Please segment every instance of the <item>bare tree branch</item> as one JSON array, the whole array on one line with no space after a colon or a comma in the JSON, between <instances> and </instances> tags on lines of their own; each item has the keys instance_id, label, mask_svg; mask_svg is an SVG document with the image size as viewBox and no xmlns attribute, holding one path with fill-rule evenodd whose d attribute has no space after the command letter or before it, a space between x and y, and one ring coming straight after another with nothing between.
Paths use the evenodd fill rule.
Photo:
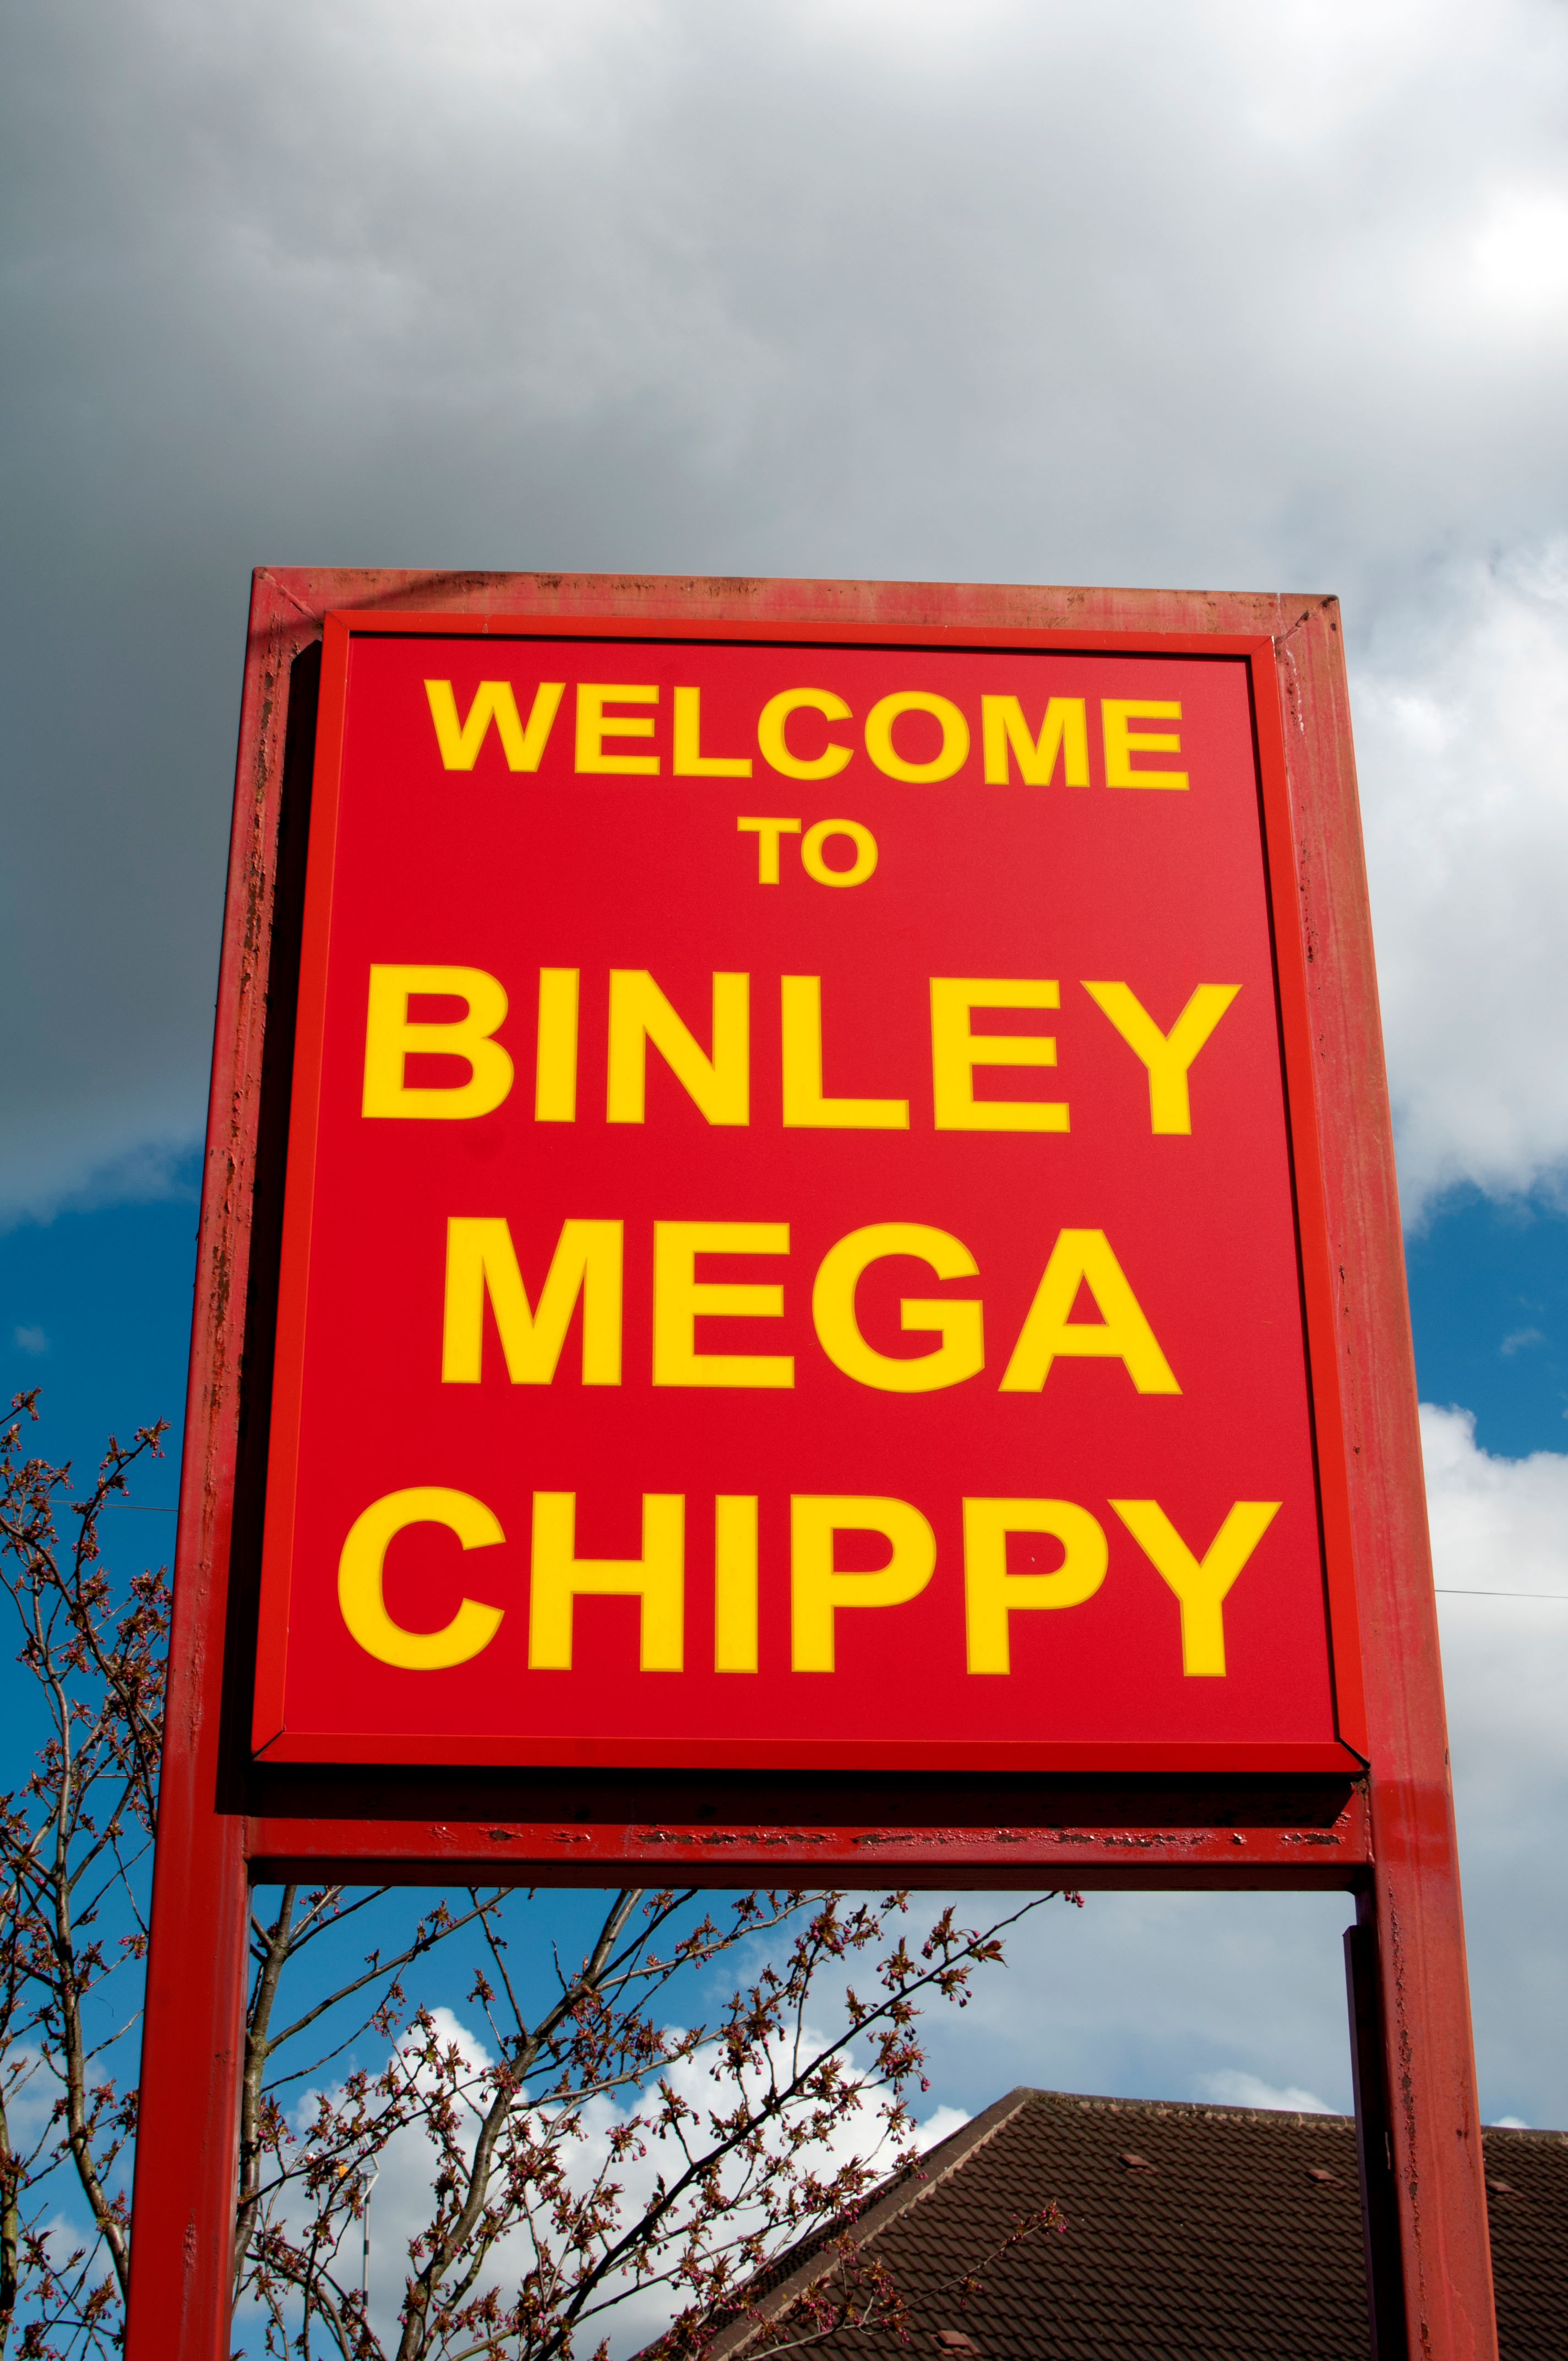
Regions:
<instances>
[{"instance_id":1,"label":"bare tree branch","mask_svg":"<svg viewBox=\"0 0 1568 2361\"><path fill-rule=\"evenodd\" d=\"M907 1896L759 1889L717 1901L694 1887L609 1894L577 1958L539 1938L536 1896L480 1888L433 1904L351 1960L348 1934L399 1907L397 1890L286 1887L253 1910L236 2183L233 2296L277 2361L564 2361L631 2297L677 2309L665 2345L674 2361L696 2361L722 2321L745 2314L745 2285L770 2258L814 2234L840 2239L836 2321L893 2335L900 2300L875 2258L852 2259L849 2224L870 2189L913 2158L912 2095L927 2087L917 2019L932 2004L965 2005L975 1971L1000 1960L1004 1931L1049 1896L1024 1901L994 1926L963 1927L950 1909L912 1934ZM170 1597L162 1570L115 1584L99 1557L98 1518L161 1442L160 1424L109 1446L89 1489L71 1499L70 1468L22 1453L37 1396L21 1395L0 1441L0 1576L41 1719L35 1769L0 1809L0 2358L19 2327L22 2361L105 2361L119 2345L132 2234L126 2199L137 2095L115 2065L138 2018ZM425 2215L392 2272L378 2250L377 2287L400 2279L389 2322L361 2281L376 2175L396 2158L402 2189L423 2182ZM413 1968L447 1993L465 1972L474 2033L455 2037L406 1982ZM758 2325L774 2351L821 2342L827 2311ZM75 2244L54 2230L65 2181L84 2202L91 2227ZM745 1969L722 1999L712 1979Z\"/></svg>"}]
</instances>

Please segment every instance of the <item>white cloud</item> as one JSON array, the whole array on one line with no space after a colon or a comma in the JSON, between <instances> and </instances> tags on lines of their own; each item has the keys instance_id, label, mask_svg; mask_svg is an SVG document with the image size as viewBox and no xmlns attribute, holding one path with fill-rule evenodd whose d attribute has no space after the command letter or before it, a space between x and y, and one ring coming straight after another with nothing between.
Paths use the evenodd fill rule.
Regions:
<instances>
[{"instance_id":1,"label":"white cloud","mask_svg":"<svg viewBox=\"0 0 1568 2361\"><path fill-rule=\"evenodd\" d=\"M1306 2092L1334 2112L1352 2105L1341 1935L1354 1911L1344 1894L1091 1893L1081 1912L1052 1907L1025 1922L1007 1938L1007 1969L978 1980L970 2005L959 2019L933 2010L922 2023L934 2091L979 2110L1017 2084L1102 2095L1281 2105L1287 2101L1256 2094ZM972 1916L981 1902L971 1894L960 1905Z\"/></svg>"},{"instance_id":2,"label":"white cloud","mask_svg":"<svg viewBox=\"0 0 1568 2361\"><path fill-rule=\"evenodd\" d=\"M1407 1208L1418 1213L1442 1188L1465 1180L1497 1193L1553 1180L1568 1161L1568 1060L1562 1055L1562 1013L1568 1001L1568 538L1508 562L1455 564L1440 571L1426 611L1389 620L1354 681L1354 705L1383 1009Z\"/></svg>"},{"instance_id":3,"label":"white cloud","mask_svg":"<svg viewBox=\"0 0 1568 2361\"><path fill-rule=\"evenodd\" d=\"M192 1126L165 1137L150 1136L159 1128L148 1104L96 1108L90 1122L67 1122L16 1148L8 1167L0 1161L0 1235L25 1224L50 1223L59 1213L91 1212L108 1205L183 1201L194 1205L199 1196L200 1131ZM104 1153L116 1137L120 1144Z\"/></svg>"},{"instance_id":4,"label":"white cloud","mask_svg":"<svg viewBox=\"0 0 1568 2361\"><path fill-rule=\"evenodd\" d=\"M373 2321L384 2337L395 2320L403 2288L408 2247L429 2219L434 2148L416 2124L397 2134L384 2149L371 2201L368 2279ZM611 2136L637 2109L634 2102L598 2098L582 2109L577 2136L565 2145L565 2163L571 2186L583 2191L611 2165ZM816 2145L803 2160L828 2173L856 2158L891 2160L892 2151L872 2095L844 2117L828 2141ZM634 2353L666 2323L673 2307L668 2291L655 2287L631 2291L594 2328L591 2342L609 2333L613 2354ZM714 2080L722 2059L717 2045L707 2045L670 2070L668 2079L675 2092L706 2117L717 2105L729 2103L728 2080ZM612 2177L625 2191L623 2219L652 2196L658 2175L680 2169L664 2144L650 2135L641 2155L633 2150L613 2160ZM519 2229L499 2242L477 2285L510 2294L534 2258L528 2234ZM448 2006L431 2011L439 2043L455 2046L470 2074L479 2078L492 2059L481 2037ZM959 2107L938 2103L916 2125L916 2146L923 2152L960 2127L969 2116ZM349 2224L339 2245L338 2275L356 2283L362 2260L360 2225ZM308 2093L292 2113L297 2131L308 2135L314 2103ZM828 2037L806 2027L803 2036L807 2048L821 2048ZM477 2117L464 2144L471 2154ZM428 2084L429 2070L420 2069L416 2079Z\"/></svg>"},{"instance_id":5,"label":"white cloud","mask_svg":"<svg viewBox=\"0 0 1568 2361\"><path fill-rule=\"evenodd\" d=\"M1524 1947L1508 1970L1512 1978L1558 1972L1552 1963L1530 1953L1529 1928L1539 1917L1542 1886L1560 1886L1568 1858L1568 1455L1541 1452L1519 1461L1495 1457L1477 1447L1470 1412L1428 1407L1421 1419L1436 1573L1440 1603L1452 1752L1473 1942L1486 1956L1499 1907ZM1552 1909L1553 1943L1568 1936L1568 1916ZM1567 2081L1558 2106L1568 2119Z\"/></svg>"},{"instance_id":6,"label":"white cloud","mask_svg":"<svg viewBox=\"0 0 1568 2361\"><path fill-rule=\"evenodd\" d=\"M1293 2086L1277 2087L1255 2075L1235 2070L1223 2070L1198 2077L1204 2094L1218 2103L1255 2109L1322 2114L1336 2112L1312 2092Z\"/></svg>"},{"instance_id":7,"label":"white cloud","mask_svg":"<svg viewBox=\"0 0 1568 2361\"><path fill-rule=\"evenodd\" d=\"M948 2104L940 2104L917 2125L916 2147L923 2155L960 2130L970 2118L970 2113Z\"/></svg>"},{"instance_id":8,"label":"white cloud","mask_svg":"<svg viewBox=\"0 0 1568 2361\"><path fill-rule=\"evenodd\" d=\"M48 1349L49 1338L40 1325L16 1325L13 1332L14 1342L20 1350L30 1356L43 1355Z\"/></svg>"},{"instance_id":9,"label":"white cloud","mask_svg":"<svg viewBox=\"0 0 1568 2361\"><path fill-rule=\"evenodd\" d=\"M15 2043L5 2053L3 2063L5 2109L13 2141L25 2149L49 2126L59 2091L58 2081L44 2063L43 2053L36 2042Z\"/></svg>"},{"instance_id":10,"label":"white cloud","mask_svg":"<svg viewBox=\"0 0 1568 2361\"><path fill-rule=\"evenodd\" d=\"M1547 187L1514 187L1498 192L1469 242L1480 297L1505 313L1520 317L1531 325L1562 314L1568 302L1568 201L1560 188Z\"/></svg>"}]
</instances>

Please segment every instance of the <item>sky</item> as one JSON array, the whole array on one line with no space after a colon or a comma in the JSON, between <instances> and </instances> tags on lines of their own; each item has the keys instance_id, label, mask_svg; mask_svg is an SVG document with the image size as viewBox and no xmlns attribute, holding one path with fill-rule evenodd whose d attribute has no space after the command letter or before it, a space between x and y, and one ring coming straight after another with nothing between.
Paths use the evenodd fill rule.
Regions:
<instances>
[{"instance_id":1,"label":"sky","mask_svg":"<svg viewBox=\"0 0 1568 2361\"><path fill-rule=\"evenodd\" d=\"M648 570L1335 591L1343 600L1439 1574L1485 2114L1568 2125L1568 2073L1557 2031L1568 1993L1568 1726L1555 1706L1568 1670L1568 11L1560 0L1376 0L1265 11L1239 0L60 0L12 10L0 109L6 368L0 383L5 859L0 871L0 1376L46 1387L49 1444L85 1458L104 1429L181 1412L202 1124L249 568L259 563ZM1348 2099L1337 1897L1098 1897L1070 1923L1042 1916L958 2037L941 2037L933 2103L976 2109L1014 2081L1140 2095ZM173 1521L118 1510L130 1552ZM174 1499L172 1459L139 1495L153 1509Z\"/></svg>"}]
</instances>

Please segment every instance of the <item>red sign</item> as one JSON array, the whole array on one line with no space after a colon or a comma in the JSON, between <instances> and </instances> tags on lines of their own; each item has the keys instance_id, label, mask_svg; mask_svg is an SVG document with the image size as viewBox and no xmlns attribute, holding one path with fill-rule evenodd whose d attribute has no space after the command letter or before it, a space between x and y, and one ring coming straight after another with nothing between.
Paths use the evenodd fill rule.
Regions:
<instances>
[{"instance_id":1,"label":"red sign","mask_svg":"<svg viewBox=\"0 0 1568 2361\"><path fill-rule=\"evenodd\" d=\"M1283 785L1241 656L1041 645L620 637L468 618L329 620L312 822L269 1472L255 1747L276 1760L1304 1769L1354 1766L1361 1689L1336 1462L1314 1455L1314 1431L1335 1437L1301 972Z\"/></svg>"}]
</instances>

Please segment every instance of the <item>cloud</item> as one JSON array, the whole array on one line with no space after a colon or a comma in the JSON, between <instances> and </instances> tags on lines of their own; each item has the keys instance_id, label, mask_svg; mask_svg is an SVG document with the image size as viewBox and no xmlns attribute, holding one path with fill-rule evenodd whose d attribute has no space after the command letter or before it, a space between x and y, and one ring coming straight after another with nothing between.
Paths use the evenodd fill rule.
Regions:
<instances>
[{"instance_id":1,"label":"cloud","mask_svg":"<svg viewBox=\"0 0 1568 2361\"><path fill-rule=\"evenodd\" d=\"M31 1143L22 1143L11 1166L9 1190L0 1191L0 1236L26 1224L48 1224L61 1213L91 1212L110 1205L181 1201L196 1204L200 1185L200 1146L187 1138L160 1139L140 1137L141 1123L128 1110L126 1129L129 1144L97 1161L82 1161L81 1127L39 1134ZM91 1126L95 1156L105 1143L96 1124Z\"/></svg>"},{"instance_id":2,"label":"cloud","mask_svg":"<svg viewBox=\"0 0 1568 2361\"><path fill-rule=\"evenodd\" d=\"M1469 1821L1472 1848L1496 1859L1499 1846L1517 1858L1552 1826L1568 1792L1568 1727L1560 1704L1568 1677L1568 1455L1542 1451L1519 1461L1494 1456L1477 1447L1470 1411L1423 1406L1421 1422L1436 1575L1442 1603L1445 1675L1457 1789Z\"/></svg>"},{"instance_id":3,"label":"cloud","mask_svg":"<svg viewBox=\"0 0 1568 2361\"><path fill-rule=\"evenodd\" d=\"M383 2152L370 2202L370 2239L367 2278L373 2321L384 2337L393 2324L404 2286L409 2246L428 2224L435 2149L416 2124L395 2135ZM661 2171L668 2180L682 2162L659 2137L649 2135L638 2149L612 2158L612 2136L639 2108L629 2099L595 2098L581 2110L577 2136L565 2144L562 2158L570 2185L584 2191L607 2170L624 2191L623 2220L652 2200ZM828 2173L853 2158L893 2158L874 2096L842 2118L828 2141L813 2143L802 2153L802 2165ZM674 2306L667 2289L627 2287L623 2301L593 2326L592 2342L607 2332L615 2355L635 2353L666 2323ZM709 2043L669 2070L668 2082L705 2119L732 2093L718 2045ZM498 2242L477 2285L510 2295L533 2262L533 2247L521 2228ZM469 2073L478 2079L493 2060L482 2037L448 2006L431 2010L439 2042L455 2047ZM969 2116L954 2105L938 2104L916 2127L916 2145L923 2152L960 2127ZM336 2273L354 2284L364 2266L360 2226L350 2223L340 2240ZM308 2137L314 2101L307 2092L291 2113L296 2131ZM807 2048L821 2048L828 2037L806 2026L802 2037ZM470 2155L477 2130L477 2117L462 2143ZM781 2037L778 2062L783 2063L789 2043ZM416 2079L429 2083L428 2070L421 2069Z\"/></svg>"},{"instance_id":4,"label":"cloud","mask_svg":"<svg viewBox=\"0 0 1568 2361\"><path fill-rule=\"evenodd\" d=\"M571 566L1340 588L1366 688L1370 785L1419 875L1377 863L1398 1090L1419 1191L1472 1168L1494 1187L1563 1154L1562 1092L1530 1065L1554 969L1539 933L1560 853L1533 758L1549 741L1487 687L1488 648L1543 715L1529 654L1553 642L1550 595L1496 561L1568 527L1560 391L1565 341L1557 225L1568 194L1558 129L1568 24L1548 0L1263 12L1130 0L1111 14L1001 0L968 8L691 0L456 0L435 15L405 0L284 1L269 16L188 0L64 0L20 23L0 100L0 192L11 225L6 497L9 831L3 920L5 1202L41 1204L145 1143L190 1143L201 1120L248 566L268 562ZM1454 858L1434 850L1422 793L1440 774L1462 805L1468 753L1494 726L1502 834L1459 811ZM1470 904L1504 880L1510 843L1531 906L1522 947ZM1502 588L1505 619L1450 637L1455 584L1481 570Z\"/></svg>"},{"instance_id":5,"label":"cloud","mask_svg":"<svg viewBox=\"0 0 1568 2361\"><path fill-rule=\"evenodd\" d=\"M971 2119L968 2111L945 2103L938 2106L916 2128L916 2146L920 2153L927 2153L961 2129Z\"/></svg>"},{"instance_id":6,"label":"cloud","mask_svg":"<svg viewBox=\"0 0 1568 2361\"><path fill-rule=\"evenodd\" d=\"M44 2052L35 2041L15 2043L5 2051L3 2062L5 2108L12 2137L25 2152L50 2125L59 2088L57 2079L45 2062Z\"/></svg>"},{"instance_id":7,"label":"cloud","mask_svg":"<svg viewBox=\"0 0 1568 2361\"><path fill-rule=\"evenodd\" d=\"M33 1356L41 1355L48 1350L49 1340L42 1327L38 1325L17 1325L13 1332L15 1345L24 1352Z\"/></svg>"},{"instance_id":8,"label":"cloud","mask_svg":"<svg viewBox=\"0 0 1568 2361\"><path fill-rule=\"evenodd\" d=\"M1344 1894L1094 1893L1080 1912L1049 1909L1017 1927L1006 1940L1007 1969L979 1980L970 2007L959 2020L932 2010L922 2025L934 2091L978 2110L1016 2084L1112 2096L1284 2105L1256 2093L1306 2091L1334 2111L1349 2111L1351 2097L1342 1940L1354 1906ZM959 1905L970 1916L982 1905L971 1894Z\"/></svg>"},{"instance_id":9,"label":"cloud","mask_svg":"<svg viewBox=\"0 0 1568 2361\"><path fill-rule=\"evenodd\" d=\"M1199 2078L1206 2095L1218 2103L1257 2109L1323 2114L1336 2112L1311 2092L1295 2087L1278 2088L1252 2074L1234 2070L1223 2070Z\"/></svg>"},{"instance_id":10,"label":"cloud","mask_svg":"<svg viewBox=\"0 0 1568 2361\"><path fill-rule=\"evenodd\" d=\"M1489 2121L1506 2107L1537 2123L1568 2125L1568 2073L1555 2029L1568 2003L1568 1728L1561 1704L1568 1684L1568 1455L1541 1452L1517 1462L1492 1456L1476 1446L1469 1413L1426 1407L1421 1419L1436 1570L1443 1656L1483 2110Z\"/></svg>"},{"instance_id":11,"label":"cloud","mask_svg":"<svg viewBox=\"0 0 1568 2361\"><path fill-rule=\"evenodd\" d=\"M1407 1207L1419 1213L1442 1190L1467 1180L1496 1194L1558 1178L1568 1157L1568 1064L1561 1055L1561 1010L1568 997L1568 934L1561 917L1568 893L1568 537L1504 562L1451 564L1436 577L1442 596L1420 629L1391 623L1356 675L1355 712L1383 1008Z\"/></svg>"}]
</instances>

